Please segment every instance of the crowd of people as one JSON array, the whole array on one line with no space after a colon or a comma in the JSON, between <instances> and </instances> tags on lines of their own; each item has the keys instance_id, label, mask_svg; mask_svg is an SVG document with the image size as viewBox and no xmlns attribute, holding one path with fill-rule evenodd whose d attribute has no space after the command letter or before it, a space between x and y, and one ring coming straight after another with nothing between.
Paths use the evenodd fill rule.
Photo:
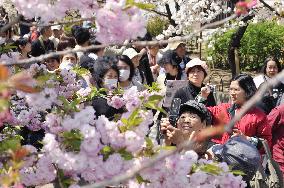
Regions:
<instances>
[{"instance_id":1,"label":"crowd of people","mask_svg":"<svg viewBox=\"0 0 284 188\"><path fill-rule=\"evenodd\" d=\"M270 57L265 60L261 74L254 78L247 74L241 74L230 80L229 93L232 102L218 104L214 97L212 89L203 81L211 73L206 62L196 58L191 59L186 52L186 42L181 41L170 43L166 46L155 45L149 46L135 46L118 48L110 47L70 53L60 56L55 55L40 62L33 63L45 64L50 73L64 69L70 70L76 67L86 68L90 73L79 79L83 82L82 87L96 87L103 90L105 94L111 96L116 88L125 91L136 85L139 91L146 90L145 85L152 85L155 81L159 84L162 94L166 95L167 82L171 80L188 80L188 85L176 91L173 98L180 99L181 104L176 124L172 124L167 117L158 114L152 127L149 127L149 137L164 145L177 146L186 141L192 139L202 129L211 126L225 125L241 110L243 105L251 98L262 85L282 70L280 62L275 57ZM271 150L273 158L279 165L284 175L284 105L281 100L284 89L283 81L269 89L261 101L253 107L236 123L232 132L221 135L205 142L196 144L194 148L201 158L215 158L240 167L246 174L247 181L251 180L258 168L261 158L261 154L265 153L261 140L266 140ZM70 49L78 49L92 45L102 44L96 40L95 33L91 28L92 23L87 21L82 25L73 25L69 33L60 25L56 25L39 28L32 26L29 31L21 31L19 35L10 29L0 34L0 41L4 44L12 44L17 47L11 52L16 60L21 60ZM96 116L104 115L111 120L118 114L123 113L123 109L117 109L108 105L106 98L97 96L92 99L92 105L95 110ZM26 69L32 64L22 64L10 67L11 75L19 69ZM151 41L152 37L148 34L143 38L137 39ZM171 108L163 107L168 113ZM163 142L160 141L162 134Z\"/></svg>"}]
</instances>

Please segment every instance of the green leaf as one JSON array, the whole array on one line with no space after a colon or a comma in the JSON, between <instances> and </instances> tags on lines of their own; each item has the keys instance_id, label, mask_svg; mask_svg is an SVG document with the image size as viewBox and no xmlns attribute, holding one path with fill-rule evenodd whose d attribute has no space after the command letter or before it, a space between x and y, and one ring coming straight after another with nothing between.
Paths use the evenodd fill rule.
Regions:
<instances>
[{"instance_id":1,"label":"green leaf","mask_svg":"<svg viewBox=\"0 0 284 188\"><path fill-rule=\"evenodd\" d=\"M151 95L148 99L148 101L154 101L159 102L164 99L164 97L160 95Z\"/></svg>"},{"instance_id":2,"label":"green leaf","mask_svg":"<svg viewBox=\"0 0 284 188\"><path fill-rule=\"evenodd\" d=\"M139 174L137 174L136 177L136 179L139 184L146 183L152 183L148 180L143 179L143 177Z\"/></svg>"},{"instance_id":3,"label":"green leaf","mask_svg":"<svg viewBox=\"0 0 284 188\"><path fill-rule=\"evenodd\" d=\"M76 66L72 69L76 74L81 76L86 75L90 73L90 71L86 69L79 66Z\"/></svg>"},{"instance_id":4,"label":"green leaf","mask_svg":"<svg viewBox=\"0 0 284 188\"><path fill-rule=\"evenodd\" d=\"M153 4L147 3L142 3L136 2L138 3L134 3L134 6L138 7L139 9L146 10L152 10L156 8L157 7Z\"/></svg>"},{"instance_id":5,"label":"green leaf","mask_svg":"<svg viewBox=\"0 0 284 188\"><path fill-rule=\"evenodd\" d=\"M10 150L16 151L21 145L20 140L21 140L20 137L10 137L12 138L7 138L1 141L0 144L0 153L4 152L8 152L6 151Z\"/></svg>"},{"instance_id":6,"label":"green leaf","mask_svg":"<svg viewBox=\"0 0 284 188\"><path fill-rule=\"evenodd\" d=\"M246 175L243 171L237 170L233 170L231 171L234 175L238 175L242 176Z\"/></svg>"},{"instance_id":7,"label":"green leaf","mask_svg":"<svg viewBox=\"0 0 284 188\"><path fill-rule=\"evenodd\" d=\"M156 92L160 92L161 90L161 89L160 85L156 82L152 83L152 86L150 86L145 84L144 87L148 89L147 90L151 93Z\"/></svg>"},{"instance_id":8,"label":"green leaf","mask_svg":"<svg viewBox=\"0 0 284 188\"><path fill-rule=\"evenodd\" d=\"M114 153L114 149L112 147L108 146L105 146L101 149L100 154L104 155L103 156L103 160L106 161L109 157L111 155Z\"/></svg>"},{"instance_id":9,"label":"green leaf","mask_svg":"<svg viewBox=\"0 0 284 188\"><path fill-rule=\"evenodd\" d=\"M126 151L126 149L124 148L120 149L119 148L118 152L124 160L132 160L134 157L131 152Z\"/></svg>"},{"instance_id":10,"label":"green leaf","mask_svg":"<svg viewBox=\"0 0 284 188\"><path fill-rule=\"evenodd\" d=\"M202 165L200 168L201 171L211 174L215 175L219 175L222 171L223 172L222 168L220 168L217 164L213 165L215 164L204 164L206 165Z\"/></svg>"},{"instance_id":11,"label":"green leaf","mask_svg":"<svg viewBox=\"0 0 284 188\"><path fill-rule=\"evenodd\" d=\"M9 101L9 100L2 98L0 98L0 112L4 111L8 109L10 104Z\"/></svg>"},{"instance_id":12,"label":"green leaf","mask_svg":"<svg viewBox=\"0 0 284 188\"><path fill-rule=\"evenodd\" d=\"M80 150L81 143L83 140L83 136L79 130L72 129L71 131L66 131L62 133L61 134L63 140L63 144L66 149L66 150L75 152L79 152Z\"/></svg>"},{"instance_id":13,"label":"green leaf","mask_svg":"<svg viewBox=\"0 0 284 188\"><path fill-rule=\"evenodd\" d=\"M70 187L70 185L74 184L76 181L69 177L67 177L64 175L64 171L60 169L57 169L57 178L55 182L56 183L58 183L59 184L61 188L66 188Z\"/></svg>"}]
</instances>

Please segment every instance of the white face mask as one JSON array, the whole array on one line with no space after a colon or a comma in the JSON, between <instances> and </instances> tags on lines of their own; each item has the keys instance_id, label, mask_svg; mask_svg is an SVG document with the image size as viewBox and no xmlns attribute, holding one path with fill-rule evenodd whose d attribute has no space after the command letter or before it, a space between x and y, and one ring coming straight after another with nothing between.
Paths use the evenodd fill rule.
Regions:
<instances>
[{"instance_id":1,"label":"white face mask","mask_svg":"<svg viewBox=\"0 0 284 188\"><path fill-rule=\"evenodd\" d=\"M119 70L119 74L120 76L119 77L120 81L125 81L129 79L130 74L130 70Z\"/></svg>"},{"instance_id":2,"label":"white face mask","mask_svg":"<svg viewBox=\"0 0 284 188\"><path fill-rule=\"evenodd\" d=\"M116 88L117 88L118 79L104 79L104 87L110 90L112 90Z\"/></svg>"},{"instance_id":3,"label":"white face mask","mask_svg":"<svg viewBox=\"0 0 284 188\"><path fill-rule=\"evenodd\" d=\"M5 43L6 39L2 37L0 37L0 45L4 43Z\"/></svg>"},{"instance_id":4,"label":"white face mask","mask_svg":"<svg viewBox=\"0 0 284 188\"><path fill-rule=\"evenodd\" d=\"M71 69L76 65L68 61L65 61L61 63L59 67L59 69L64 69L69 70Z\"/></svg>"}]
</instances>

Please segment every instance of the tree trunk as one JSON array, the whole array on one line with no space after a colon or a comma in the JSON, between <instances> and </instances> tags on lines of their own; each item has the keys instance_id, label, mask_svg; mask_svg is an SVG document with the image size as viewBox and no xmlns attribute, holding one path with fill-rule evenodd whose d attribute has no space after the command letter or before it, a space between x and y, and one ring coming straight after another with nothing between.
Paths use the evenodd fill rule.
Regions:
<instances>
[{"instance_id":1,"label":"tree trunk","mask_svg":"<svg viewBox=\"0 0 284 188\"><path fill-rule=\"evenodd\" d=\"M237 68L236 63L236 57L235 50L239 50L237 49L241 47L240 46L241 40L246 30L248 25L247 24L244 26L239 27L237 31L233 34L228 48L228 62L231 68L232 74L232 78L234 78L238 73L239 75L240 70L239 63ZM254 17L254 15L248 15L241 20L246 23ZM237 59L239 59L238 56Z\"/></svg>"}]
</instances>

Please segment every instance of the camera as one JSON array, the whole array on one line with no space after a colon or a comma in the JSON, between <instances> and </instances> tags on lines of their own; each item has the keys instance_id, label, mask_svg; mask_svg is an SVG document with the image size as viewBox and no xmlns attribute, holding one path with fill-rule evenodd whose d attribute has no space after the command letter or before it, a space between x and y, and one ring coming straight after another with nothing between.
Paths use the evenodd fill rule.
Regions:
<instances>
[{"instance_id":1,"label":"camera","mask_svg":"<svg viewBox=\"0 0 284 188\"><path fill-rule=\"evenodd\" d=\"M212 85L208 84L207 86L210 90L210 92L215 92L216 90L216 85Z\"/></svg>"}]
</instances>

